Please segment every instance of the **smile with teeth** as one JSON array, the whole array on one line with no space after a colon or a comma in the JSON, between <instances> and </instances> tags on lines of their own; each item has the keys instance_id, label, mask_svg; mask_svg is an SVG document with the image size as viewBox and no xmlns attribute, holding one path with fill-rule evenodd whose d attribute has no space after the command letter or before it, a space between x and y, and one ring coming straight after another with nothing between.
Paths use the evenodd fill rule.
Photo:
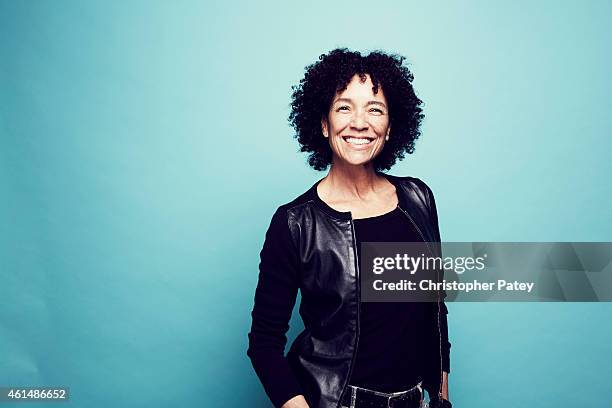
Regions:
<instances>
[{"instance_id":1,"label":"smile with teeth","mask_svg":"<svg viewBox=\"0 0 612 408\"><path fill-rule=\"evenodd\" d=\"M363 145L370 144L374 139L375 138L365 137L358 137L344 136L343 139L345 142L356 145Z\"/></svg>"}]
</instances>

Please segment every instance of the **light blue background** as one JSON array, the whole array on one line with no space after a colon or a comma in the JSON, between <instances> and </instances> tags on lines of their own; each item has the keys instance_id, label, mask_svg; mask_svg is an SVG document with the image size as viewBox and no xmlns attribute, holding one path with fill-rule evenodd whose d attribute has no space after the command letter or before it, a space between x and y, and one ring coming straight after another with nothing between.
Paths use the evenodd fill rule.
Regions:
<instances>
[{"instance_id":1,"label":"light blue background","mask_svg":"<svg viewBox=\"0 0 612 408\"><path fill-rule=\"evenodd\" d=\"M334 2L0 1L0 386L62 385L71 387L73 407L266 407L270 405L245 355L260 247L272 213L324 175L308 169L287 123L290 86L298 82L306 65L337 45L365 51L380 48L407 56L416 78L414 84L425 105L426 121L415 153L391 170L392 174L418 176L428 183L436 195L444 241L611 241L611 66L610 50L612 3L604 1ZM612 349L611 304L450 304L451 368L450 391L455 407L598 407L611 405ZM291 337L300 329L298 318L293 318Z\"/></svg>"}]
</instances>

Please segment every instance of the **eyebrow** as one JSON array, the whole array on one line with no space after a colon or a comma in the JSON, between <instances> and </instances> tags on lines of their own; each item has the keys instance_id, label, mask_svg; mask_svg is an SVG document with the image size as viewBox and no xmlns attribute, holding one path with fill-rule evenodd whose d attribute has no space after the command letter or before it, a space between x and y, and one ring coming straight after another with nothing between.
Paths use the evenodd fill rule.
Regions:
<instances>
[{"instance_id":1,"label":"eyebrow","mask_svg":"<svg viewBox=\"0 0 612 408\"><path fill-rule=\"evenodd\" d=\"M371 100L366 103L366 106L373 105L378 105L382 106L386 108L386 106L383 102ZM333 102L335 103L340 102L344 102L353 103L353 101L351 99L347 98L338 98L338 99Z\"/></svg>"}]
</instances>

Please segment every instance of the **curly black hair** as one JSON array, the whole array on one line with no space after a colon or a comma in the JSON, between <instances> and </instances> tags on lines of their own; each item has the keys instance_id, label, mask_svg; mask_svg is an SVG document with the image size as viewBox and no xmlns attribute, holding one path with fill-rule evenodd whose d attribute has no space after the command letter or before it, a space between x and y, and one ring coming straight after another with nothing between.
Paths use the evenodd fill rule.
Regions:
<instances>
[{"instance_id":1,"label":"curly black hair","mask_svg":"<svg viewBox=\"0 0 612 408\"><path fill-rule=\"evenodd\" d=\"M388 170L399 160L404 158L405 153L413 153L416 139L420 136L420 126L424 116L421 109L422 101L416 96L412 86L413 74L403 63L406 57L375 50L364 57L358 52L339 47L326 54L321 54L318 61L306 67L305 75L298 85L292 87L293 91L289 121L296 132L294 136L300 144L300 152L309 152L308 163L316 170L324 170L332 163L332 152L327 139L322 136L321 120L327 117L335 93L346 89L354 75L359 75L363 81L367 73L372 81L374 94L381 87L387 99L391 129L390 137L382 151L374 160L375 170Z\"/></svg>"}]
</instances>

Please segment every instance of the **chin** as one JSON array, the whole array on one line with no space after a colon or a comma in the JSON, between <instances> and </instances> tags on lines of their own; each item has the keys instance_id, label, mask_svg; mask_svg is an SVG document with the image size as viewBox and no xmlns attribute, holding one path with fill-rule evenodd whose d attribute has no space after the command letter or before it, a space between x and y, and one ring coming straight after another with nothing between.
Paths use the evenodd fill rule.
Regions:
<instances>
[{"instance_id":1,"label":"chin","mask_svg":"<svg viewBox=\"0 0 612 408\"><path fill-rule=\"evenodd\" d=\"M344 157L346 158L341 158L340 161L344 164L355 166L361 166L366 165L372 162L374 158L370 159L369 157L365 158L350 157L350 158Z\"/></svg>"}]
</instances>

